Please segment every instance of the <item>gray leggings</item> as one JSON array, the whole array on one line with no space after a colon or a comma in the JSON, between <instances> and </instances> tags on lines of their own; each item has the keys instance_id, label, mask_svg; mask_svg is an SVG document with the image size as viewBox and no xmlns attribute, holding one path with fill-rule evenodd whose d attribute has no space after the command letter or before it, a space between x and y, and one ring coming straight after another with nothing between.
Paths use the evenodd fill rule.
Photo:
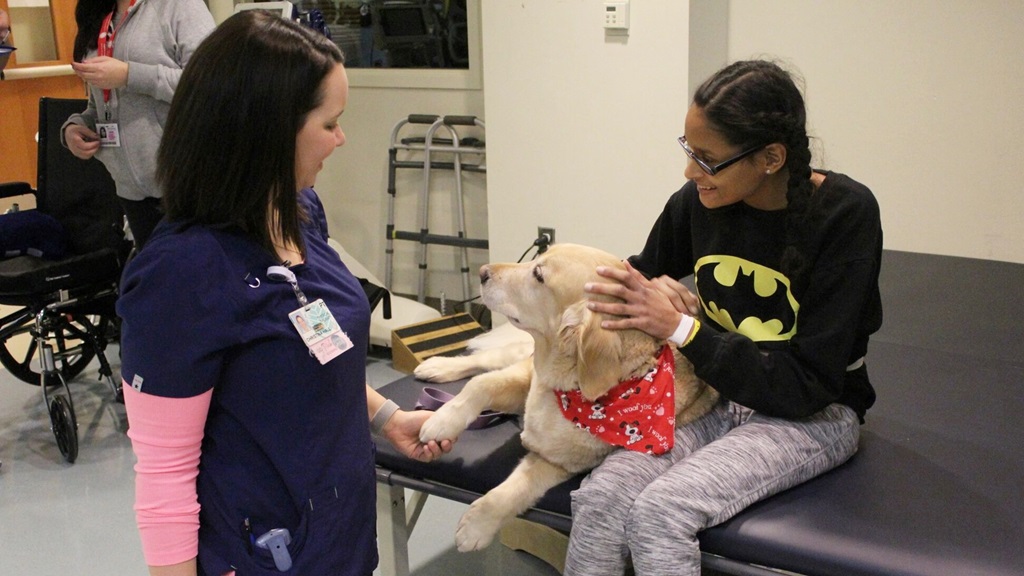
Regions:
<instances>
[{"instance_id":1,"label":"gray leggings","mask_svg":"<svg viewBox=\"0 0 1024 576\"><path fill-rule=\"evenodd\" d=\"M631 556L637 576L700 575L700 552L696 534L703 529L722 523L756 501L785 490L846 462L857 450L860 423L851 408L836 403L807 419L791 420L768 417L722 399L709 414L676 431L674 449L659 458L624 449L612 453L572 495L573 521L564 575L569 576L621 576L624 572L627 558Z\"/></svg>"}]
</instances>

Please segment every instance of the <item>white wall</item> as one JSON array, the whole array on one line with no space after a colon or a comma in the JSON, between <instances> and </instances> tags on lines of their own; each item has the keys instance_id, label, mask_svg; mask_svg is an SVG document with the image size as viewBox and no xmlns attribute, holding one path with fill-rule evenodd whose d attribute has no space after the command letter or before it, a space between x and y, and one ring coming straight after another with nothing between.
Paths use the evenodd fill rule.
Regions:
<instances>
[{"instance_id":1,"label":"white wall","mask_svg":"<svg viewBox=\"0 0 1024 576\"><path fill-rule=\"evenodd\" d=\"M53 29L54 25L50 13L49 3L9 0L8 4L10 20L13 24L17 50L13 55L18 64L23 65L31 63L56 60L57 56Z\"/></svg>"},{"instance_id":2,"label":"white wall","mask_svg":"<svg viewBox=\"0 0 1024 576\"><path fill-rule=\"evenodd\" d=\"M423 70L395 72L403 79L392 83L387 70L350 70L351 87L347 109L340 122L347 138L347 144L330 156L317 180L316 188L324 203L331 234L354 257L381 280L385 279L385 232L388 219L388 151L392 129L398 121L411 114L470 115L484 118L482 85L478 80L452 81ZM443 291L451 302L462 298L461 258L456 248L433 245L429 250L427 296L436 297ZM452 203L453 180L450 173L435 172L432 177L430 230L439 234L455 234L457 221ZM402 230L418 230L418 203L423 181L421 173L401 171L397 180L396 227ZM488 237L487 222L486 180L480 175L467 175L465 179L466 231L471 238ZM395 242L393 292L415 295L419 276L417 243ZM206 0L216 22L221 22L233 13L235 0ZM472 271L489 260L487 250L469 250ZM468 0L469 18L478 18L477 0ZM470 31L470 51L478 50L479 36ZM477 136L479 131L465 130L462 135ZM380 87L391 84L402 86L404 81L407 87ZM403 131L401 135L412 135L415 131Z\"/></svg>"},{"instance_id":3,"label":"white wall","mask_svg":"<svg viewBox=\"0 0 1024 576\"><path fill-rule=\"evenodd\" d=\"M450 90L353 87L341 123L348 142L327 160L316 187L324 202L331 233L352 255L383 281L385 277L385 231L388 218L387 167L391 132L396 123L410 114L473 115L483 118L483 96L481 90ZM461 263L457 249L444 246L430 246L428 254L427 296L436 297L443 291L450 301L462 300ZM433 171L431 181L431 233L454 235L457 221L452 203L454 186L451 172ZM396 181L395 222L399 230L418 231L418 205L423 180L421 171L401 171ZM486 238L488 234L486 181L480 174L467 174L464 179L464 199L466 206L466 229L470 237ZM393 292L415 295L419 276L417 242L395 241ZM475 281L477 268L488 261L487 250L470 250L471 278ZM470 296L476 293L474 283ZM462 131L467 136L475 131Z\"/></svg>"},{"instance_id":4,"label":"white wall","mask_svg":"<svg viewBox=\"0 0 1024 576\"><path fill-rule=\"evenodd\" d=\"M729 55L732 60L761 55L776 55L795 65L806 78L810 123L824 150L823 165L848 174L872 188L881 204L886 248L1024 263L1024 201L1020 173L1024 146L1024 3L999 0L855 0L822 2L817 0L731 0L729 16Z\"/></svg>"},{"instance_id":5,"label":"white wall","mask_svg":"<svg viewBox=\"0 0 1024 576\"><path fill-rule=\"evenodd\" d=\"M803 73L818 164L850 175L872 187L881 204L886 248L1024 262L1024 201L1017 170L1024 153L1024 4L997 0L903 1L733 0L729 2L652 0L632 1L632 28L626 43L606 39L594 14L601 12L599 0L510 2L484 1L485 102L489 118L491 175L489 187L492 256L497 259L517 258L537 225L555 226L560 240L592 243L623 255L635 253L666 196L682 182L682 159L673 138L681 131L687 98L694 83L728 60L761 56L780 58ZM724 6L727 30L717 28ZM727 58L721 57L723 39L727 39Z\"/></svg>"},{"instance_id":6,"label":"white wall","mask_svg":"<svg viewBox=\"0 0 1024 576\"><path fill-rule=\"evenodd\" d=\"M483 7L484 88L488 127L488 185L491 256L494 260L516 260L535 238L537 225L555 227L557 241L591 244L624 256L640 250L651 224L671 192L683 184L683 156L675 139L681 134L688 95L688 2L676 0L633 0L631 7L629 36L606 35L603 26L603 4L598 0L484 0Z\"/></svg>"},{"instance_id":7,"label":"white wall","mask_svg":"<svg viewBox=\"0 0 1024 576\"><path fill-rule=\"evenodd\" d=\"M535 238L537 225L555 227L558 241L592 244L625 256L638 250L668 195L682 184L683 156L675 139L681 132L688 94L689 2L670 0L633 1L629 36L606 36L602 26L603 8L600 0L528 1L484 0L482 8L484 90L408 90L353 87L342 124L350 141L328 161L318 181L318 191L324 196L333 235L357 258L383 278L384 267L384 225L387 219L386 189L386 153L393 124L408 113L471 114L486 119L487 168L486 184L467 176L467 231L471 237L489 237L490 251L471 250L472 292L476 291L475 269L487 261L517 259ZM451 301L462 297L459 264L455 249L431 247L427 295L436 296L443 290ZM415 245L396 242L395 291L413 293L417 277ZM419 174L407 174L405 183L399 180L398 225L404 229L413 229ZM453 217L440 208L437 215L450 221L430 224L441 234ZM438 207L447 197L442 188L431 201ZM724 43L717 57L725 62Z\"/></svg>"},{"instance_id":8,"label":"white wall","mask_svg":"<svg viewBox=\"0 0 1024 576\"><path fill-rule=\"evenodd\" d=\"M383 277L386 210L386 152L391 126L408 113L475 114L487 120L488 189L468 193L470 235L488 234L491 254L473 251L474 262L516 259L533 239L537 225L556 227L558 240L593 244L624 256L640 250L650 225L670 193L683 183L684 157L676 144L693 84L728 60L769 54L793 63L805 75L812 133L820 137L821 165L847 173L872 187L881 202L886 248L1024 262L1024 199L1016 172L1024 153L1024 3L995 0L902 1L872 0L729 0L632 0L629 38L606 37L601 25L601 0L482 0L484 91L353 88L349 110L342 121L350 142L329 160L317 186L325 197L332 230L351 253ZM431 260L430 295L444 289L451 300L460 293L455 256L442 254ZM396 290L415 290L415 255L397 255Z\"/></svg>"}]
</instances>

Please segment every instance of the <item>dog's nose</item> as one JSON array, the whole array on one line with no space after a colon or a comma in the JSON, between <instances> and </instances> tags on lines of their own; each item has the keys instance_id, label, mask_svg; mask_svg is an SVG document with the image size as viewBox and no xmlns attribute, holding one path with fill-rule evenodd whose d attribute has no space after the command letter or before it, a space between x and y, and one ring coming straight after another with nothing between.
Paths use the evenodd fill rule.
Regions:
<instances>
[{"instance_id":1,"label":"dog's nose","mask_svg":"<svg viewBox=\"0 0 1024 576\"><path fill-rule=\"evenodd\" d=\"M488 265L482 265L479 272L480 284L485 285L490 278L490 271Z\"/></svg>"}]
</instances>

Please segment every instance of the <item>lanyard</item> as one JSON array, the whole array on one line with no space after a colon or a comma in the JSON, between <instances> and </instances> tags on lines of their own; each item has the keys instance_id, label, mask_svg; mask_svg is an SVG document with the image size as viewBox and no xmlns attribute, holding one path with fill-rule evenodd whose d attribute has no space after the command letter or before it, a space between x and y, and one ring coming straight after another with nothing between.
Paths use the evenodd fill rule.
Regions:
<instances>
[{"instance_id":1,"label":"lanyard","mask_svg":"<svg viewBox=\"0 0 1024 576\"><path fill-rule=\"evenodd\" d=\"M286 265L269 266L266 273L267 278L272 281L289 283L301 308L289 312L287 316L309 350L309 354L323 365L353 347L353 343L341 328L321 297L310 303L300 288L295 275Z\"/></svg>"},{"instance_id":2,"label":"lanyard","mask_svg":"<svg viewBox=\"0 0 1024 576\"><path fill-rule=\"evenodd\" d=\"M135 4L136 0L131 0L128 9L115 29L113 25L113 18L116 11L116 7L104 20L100 28L97 46L97 51L99 56L109 56L113 58L114 42L117 31L127 22L131 13L131 9ZM104 103L109 102L110 96L110 89L103 89Z\"/></svg>"}]
</instances>

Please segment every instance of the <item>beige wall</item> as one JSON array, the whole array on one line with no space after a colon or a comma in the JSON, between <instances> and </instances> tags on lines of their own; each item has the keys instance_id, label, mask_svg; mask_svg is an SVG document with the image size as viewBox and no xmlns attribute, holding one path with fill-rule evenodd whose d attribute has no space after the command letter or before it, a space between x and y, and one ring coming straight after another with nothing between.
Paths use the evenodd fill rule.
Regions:
<instances>
[{"instance_id":1,"label":"beige wall","mask_svg":"<svg viewBox=\"0 0 1024 576\"><path fill-rule=\"evenodd\" d=\"M410 114L471 115L485 119L482 84L478 73L456 81L429 71L396 72L377 70L349 70L352 83L347 110L340 121L348 142L327 160L315 186L324 202L331 233L347 251L382 281L385 277L385 232L388 219L387 162L391 132L396 123ZM442 291L451 302L463 298L460 252L451 247L431 246L428 253L427 296L438 297ZM440 171L432 174L430 230L439 234L454 234L457 229L457 220L452 202L454 185L451 173ZM423 181L421 173L401 171L397 180L396 225L401 230L418 230L418 205ZM481 175L467 175L465 179L466 231L471 238L488 237L486 181ZM419 275L417 243L395 242L393 291L416 294ZM207 0L216 22L223 21L233 13L234 0ZM489 259L486 250L469 250L471 277L475 280L475 270ZM477 0L469 0L469 17L479 19ZM479 37L471 34L469 42L479 50ZM462 135L479 135L477 130L465 130ZM470 297L477 292L473 284ZM404 136L415 131L403 131Z\"/></svg>"},{"instance_id":2,"label":"beige wall","mask_svg":"<svg viewBox=\"0 0 1024 576\"><path fill-rule=\"evenodd\" d=\"M667 194L682 182L682 159L672 138L681 130L688 60L691 85L726 60L760 56L778 57L798 68L806 78L810 121L820 165L850 174L873 188L881 203L887 248L1024 262L1024 194L1020 193L1018 166L1024 155L1024 74L1024 3L998 1L887 1L747 0L685 2L657 1L632 2L633 25L627 43L608 42L592 19L601 2L517 3L484 1L485 97L491 128L491 243L496 258L518 257L523 243L537 224L556 226L559 240L593 243L624 255L635 253ZM722 39L727 41L727 58L720 58Z\"/></svg>"},{"instance_id":3,"label":"beige wall","mask_svg":"<svg viewBox=\"0 0 1024 576\"><path fill-rule=\"evenodd\" d=\"M36 62L57 60L57 56L54 42L53 25L48 4L41 2L15 1L8 0L9 13L17 49L16 56L17 62L22 65Z\"/></svg>"},{"instance_id":4,"label":"beige wall","mask_svg":"<svg viewBox=\"0 0 1024 576\"><path fill-rule=\"evenodd\" d=\"M398 89L353 87L343 125L350 141L329 160L317 186L326 201L333 236L372 271L384 277L384 230L387 219L386 154L391 127L409 113L474 114L487 121L487 184L467 177L467 230L471 237L488 236L491 251L471 250L472 292L476 292L475 269L489 260L515 260L535 239L537 226L555 226L558 240L593 244L623 256L637 250L664 201L682 182L682 156L675 138L681 133L688 92L689 3L673 0L633 2L629 37L605 35L601 2L594 0L568 2L483 0L481 13L483 34L483 90ZM461 279L456 251L434 246L428 265L428 295L436 296L443 290L450 300L461 297ZM409 243L396 243L394 290L415 292L417 257ZM407 228L413 224L421 179L414 173L399 181L398 224ZM440 188L431 204L439 207L431 226L442 234L454 217L440 207L451 195ZM720 38L724 31L724 11L713 9L719 19ZM723 42L716 57L725 62Z\"/></svg>"},{"instance_id":5,"label":"beige wall","mask_svg":"<svg viewBox=\"0 0 1024 576\"><path fill-rule=\"evenodd\" d=\"M689 1L632 1L629 36L605 35L602 3L596 0L569 2L484 0L483 7L484 83L488 125L489 180L488 185L492 258L499 260L517 259L535 237L537 225L556 227L556 241L591 244L624 256L638 250L668 195L682 184L683 157L675 138L681 134L688 90Z\"/></svg>"},{"instance_id":6,"label":"beige wall","mask_svg":"<svg viewBox=\"0 0 1024 576\"><path fill-rule=\"evenodd\" d=\"M387 219L387 183L388 151L392 129L398 121L414 113L446 115L473 115L484 118L482 90L444 90L353 87L341 124L348 142L330 157L318 179L317 189L324 202L332 235L358 260L381 280L385 278L385 231ZM449 300L462 300L461 265L458 252L452 247L431 246L428 252L427 296L436 297L443 291ZM451 172L433 171L431 179L431 232L451 235L458 228L452 203L454 184ZM399 230L418 231L418 205L424 177L420 171L401 171L396 181L395 222ZM468 233L470 237L486 238L488 234L486 181L480 174L467 174L463 181ZM416 294L418 278L418 243L406 241L395 243L393 292ZM471 278L475 281L475 270L487 260L487 250L470 250ZM476 294L475 283L471 288L470 297ZM407 135L416 131L402 131Z\"/></svg>"},{"instance_id":7,"label":"beige wall","mask_svg":"<svg viewBox=\"0 0 1024 576\"><path fill-rule=\"evenodd\" d=\"M476 114L487 120L488 188L468 192L470 235L488 234L491 255L474 251L473 262L516 259L533 239L537 225L556 227L558 240L593 244L624 256L637 252L668 195L682 184L683 157L676 142L693 85L728 59L765 55L782 58L805 75L812 133L818 136L819 164L857 177L874 190L882 206L886 248L1024 262L1024 199L1015 170L1024 156L1024 74L1024 3L993 0L904 1L730 0L633 0L628 38L606 36L601 26L601 0L482 0L483 90L354 88L343 124L350 142L329 160L318 187L326 200L333 234L368 268L383 278L386 211L386 152L391 126L407 113ZM430 296L445 290L450 299L461 293L455 255L441 252L431 259ZM396 255L396 290L415 290L415 254ZM413 198L400 201L399 211L415 211Z\"/></svg>"},{"instance_id":8,"label":"beige wall","mask_svg":"<svg viewBox=\"0 0 1024 576\"><path fill-rule=\"evenodd\" d=\"M730 0L729 57L738 59L766 53L781 57L796 65L806 77L810 121L824 152L822 164L855 177L873 189L881 204L886 248L1024 263L1024 202L1020 174L1024 142L1024 3L999 0L862 0L822 1L814 0Z\"/></svg>"}]
</instances>

